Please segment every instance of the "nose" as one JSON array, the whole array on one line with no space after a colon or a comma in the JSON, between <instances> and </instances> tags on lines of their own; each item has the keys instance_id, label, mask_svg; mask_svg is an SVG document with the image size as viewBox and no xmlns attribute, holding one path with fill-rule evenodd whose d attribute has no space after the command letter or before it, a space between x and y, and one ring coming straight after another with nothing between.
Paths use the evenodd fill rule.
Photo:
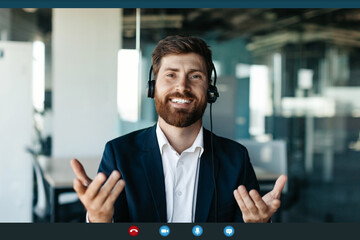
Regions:
<instances>
[{"instance_id":1,"label":"nose","mask_svg":"<svg viewBox=\"0 0 360 240\"><path fill-rule=\"evenodd\" d=\"M189 90L189 81L186 75L185 74L181 74L177 80L176 87L176 91L183 92L186 90Z\"/></svg>"}]
</instances>

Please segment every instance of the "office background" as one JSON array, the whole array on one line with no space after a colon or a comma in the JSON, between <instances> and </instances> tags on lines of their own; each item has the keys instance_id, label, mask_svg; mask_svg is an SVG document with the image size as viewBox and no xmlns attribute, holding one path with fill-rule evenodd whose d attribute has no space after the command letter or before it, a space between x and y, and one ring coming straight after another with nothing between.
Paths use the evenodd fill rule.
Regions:
<instances>
[{"instance_id":1,"label":"office background","mask_svg":"<svg viewBox=\"0 0 360 240\"><path fill-rule=\"evenodd\" d=\"M357 222L360 218L360 176L360 83L359 32L360 13L358 9L70 9L0 9L0 131L0 222L15 222L48 221L53 213L47 209L48 198L42 200L36 162L44 172L76 157L90 165L100 160L105 142L115 137L154 124L157 118L153 101L147 98L145 93L152 51L157 42L168 35L181 34L201 36L211 47L218 78L217 85L221 96L214 106L214 132L248 146L253 163L273 172L286 173L289 179L284 195L282 208L275 220L282 222ZM65 214L57 221L78 221L82 217L75 212L82 206L66 204L60 212ZM209 127L209 113L205 112L204 125ZM70 194L63 202L77 202ZM42 214L39 202L45 206ZM52 195L44 189L44 196ZM96 169L91 169L91 174L95 175Z\"/></svg>"}]
</instances>

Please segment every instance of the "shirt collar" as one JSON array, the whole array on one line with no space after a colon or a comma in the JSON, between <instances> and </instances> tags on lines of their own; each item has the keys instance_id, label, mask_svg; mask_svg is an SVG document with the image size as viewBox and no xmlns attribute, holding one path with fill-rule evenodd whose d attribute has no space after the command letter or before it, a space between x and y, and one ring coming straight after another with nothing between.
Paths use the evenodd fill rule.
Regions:
<instances>
[{"instance_id":1,"label":"shirt collar","mask_svg":"<svg viewBox=\"0 0 360 240\"><path fill-rule=\"evenodd\" d=\"M195 152L199 147L200 151L200 155L198 156L201 156L204 150L203 130L203 129L202 125L200 129L200 130L192 146L185 150L183 151L186 152ZM162 155L163 153L163 148L166 144L167 145L172 148L165 135L159 126L159 123L157 123L156 131L157 141L158 139L159 148Z\"/></svg>"}]
</instances>

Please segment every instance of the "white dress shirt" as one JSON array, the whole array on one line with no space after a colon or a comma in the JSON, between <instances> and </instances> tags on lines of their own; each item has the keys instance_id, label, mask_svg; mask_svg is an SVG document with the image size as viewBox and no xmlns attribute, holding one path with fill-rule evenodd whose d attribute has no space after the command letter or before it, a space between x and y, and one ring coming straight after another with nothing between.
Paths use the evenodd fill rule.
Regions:
<instances>
[{"instance_id":1,"label":"white dress shirt","mask_svg":"<svg viewBox=\"0 0 360 240\"><path fill-rule=\"evenodd\" d=\"M157 123L156 134L162 159L164 175L167 211L167 222L195 222L195 214L197 193L199 169L200 165L200 158L204 150L203 135L203 130L202 126L192 146L184 151L179 155L170 144L165 135ZM87 212L86 217L86 222L90 223Z\"/></svg>"},{"instance_id":2,"label":"white dress shirt","mask_svg":"<svg viewBox=\"0 0 360 240\"><path fill-rule=\"evenodd\" d=\"M203 129L202 126L194 142L191 147L185 150L179 155L170 144L158 124L157 123L156 134L162 159L164 175L167 211L167 222L195 222L195 214L197 193L198 179L200 163L200 158L204 150L203 137Z\"/></svg>"}]
</instances>

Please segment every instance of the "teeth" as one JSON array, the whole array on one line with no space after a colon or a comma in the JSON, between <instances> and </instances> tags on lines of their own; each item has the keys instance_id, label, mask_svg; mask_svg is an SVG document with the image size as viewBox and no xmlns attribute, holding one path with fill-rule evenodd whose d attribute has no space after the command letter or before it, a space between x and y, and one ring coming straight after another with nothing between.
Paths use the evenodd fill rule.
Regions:
<instances>
[{"instance_id":1,"label":"teeth","mask_svg":"<svg viewBox=\"0 0 360 240\"><path fill-rule=\"evenodd\" d=\"M191 101L190 100L182 99L175 98L170 100L173 101L171 102L182 104L186 103L190 103Z\"/></svg>"}]
</instances>

